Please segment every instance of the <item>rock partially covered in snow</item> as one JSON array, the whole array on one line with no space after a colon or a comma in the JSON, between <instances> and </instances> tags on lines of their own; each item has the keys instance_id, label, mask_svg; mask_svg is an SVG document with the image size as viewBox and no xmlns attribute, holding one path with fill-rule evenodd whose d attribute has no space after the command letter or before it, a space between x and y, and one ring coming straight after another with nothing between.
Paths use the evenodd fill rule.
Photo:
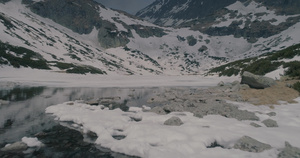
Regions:
<instances>
[{"instance_id":1,"label":"rock partially covered in snow","mask_svg":"<svg viewBox=\"0 0 300 158\"><path fill-rule=\"evenodd\" d=\"M26 144L23 142L16 142L10 145L8 145L1 149L1 151L8 152L17 152L26 150L28 148L27 144Z\"/></svg>"},{"instance_id":2,"label":"rock partially covered in snow","mask_svg":"<svg viewBox=\"0 0 300 158\"><path fill-rule=\"evenodd\" d=\"M287 141L285 144L286 147L279 153L278 158L299 158L300 156L300 148L294 147L292 147Z\"/></svg>"},{"instance_id":3,"label":"rock partially covered in snow","mask_svg":"<svg viewBox=\"0 0 300 158\"><path fill-rule=\"evenodd\" d=\"M271 119L268 119L261 122L267 126L265 127L278 127L278 125L276 121Z\"/></svg>"},{"instance_id":4,"label":"rock partially covered in snow","mask_svg":"<svg viewBox=\"0 0 300 158\"><path fill-rule=\"evenodd\" d=\"M9 104L9 101L3 100L0 99L0 105L5 105Z\"/></svg>"},{"instance_id":5,"label":"rock partially covered in snow","mask_svg":"<svg viewBox=\"0 0 300 158\"><path fill-rule=\"evenodd\" d=\"M271 78L267 77L260 76L252 74L253 73L247 72L245 71L242 76L241 84L246 84L250 86L252 88L259 89L263 89L271 86L276 84L275 80Z\"/></svg>"},{"instance_id":6,"label":"rock partially covered in snow","mask_svg":"<svg viewBox=\"0 0 300 158\"><path fill-rule=\"evenodd\" d=\"M273 116L276 116L276 113L274 112L270 112L266 114L271 117Z\"/></svg>"},{"instance_id":7,"label":"rock partially covered in snow","mask_svg":"<svg viewBox=\"0 0 300 158\"><path fill-rule=\"evenodd\" d=\"M271 145L260 142L248 136L245 136L241 138L235 143L234 147L235 149L239 149L245 151L258 153L264 151L264 150L268 150L272 148Z\"/></svg>"},{"instance_id":8,"label":"rock partially covered in snow","mask_svg":"<svg viewBox=\"0 0 300 158\"><path fill-rule=\"evenodd\" d=\"M164 125L175 126L179 126L183 124L182 120L178 117L172 116L174 117L172 117L164 122Z\"/></svg>"}]
</instances>

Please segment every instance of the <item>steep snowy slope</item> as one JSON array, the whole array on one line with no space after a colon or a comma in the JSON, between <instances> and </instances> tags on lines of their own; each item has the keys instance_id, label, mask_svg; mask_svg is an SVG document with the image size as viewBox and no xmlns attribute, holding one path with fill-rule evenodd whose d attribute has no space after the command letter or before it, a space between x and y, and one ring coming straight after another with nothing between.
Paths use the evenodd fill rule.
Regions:
<instances>
[{"instance_id":1,"label":"steep snowy slope","mask_svg":"<svg viewBox=\"0 0 300 158\"><path fill-rule=\"evenodd\" d=\"M103 27L96 27L90 32L82 32L74 30L69 30L75 27L66 28L47 18L40 17L19 1L13 0L0 5L1 9L1 21L0 26L1 30L1 40L5 47L11 46L21 46L41 55L41 58L46 61L50 69L57 71L76 72L81 70L85 73L122 74L189 74L200 73L210 65L219 61L219 57L211 57L219 54L214 52L208 54L207 50L213 48L205 46L209 43L210 39L206 36L196 31L192 31L185 29L179 30L159 27L141 20L135 19L116 11L106 8L100 4L97 7L102 24L106 26L109 24L112 27L104 27L105 31L109 30L111 34L117 34L115 40L124 33L129 34L128 39L128 44L114 48L103 48L103 42L110 40L110 37L101 38ZM6 49L5 54L15 55L13 57L1 56L1 63L14 66L11 61L17 58L19 62L25 54L9 51L12 49ZM45 2L43 1L33 3L33 5ZM17 65L23 66L27 64L18 63Z\"/></svg>"}]
</instances>

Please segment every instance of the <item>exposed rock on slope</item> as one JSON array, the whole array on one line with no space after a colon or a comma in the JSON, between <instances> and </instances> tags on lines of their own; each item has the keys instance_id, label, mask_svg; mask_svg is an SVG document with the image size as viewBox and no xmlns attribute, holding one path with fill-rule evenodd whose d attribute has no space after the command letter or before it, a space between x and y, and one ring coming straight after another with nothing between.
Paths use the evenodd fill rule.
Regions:
<instances>
[{"instance_id":1,"label":"exposed rock on slope","mask_svg":"<svg viewBox=\"0 0 300 158\"><path fill-rule=\"evenodd\" d=\"M268 144L263 143L256 140L248 136L243 136L245 137L240 138L236 143L234 146L235 149L239 149L245 151L252 152L256 152L256 153L260 152L264 152L262 151L271 149L271 146Z\"/></svg>"},{"instance_id":2,"label":"exposed rock on slope","mask_svg":"<svg viewBox=\"0 0 300 158\"><path fill-rule=\"evenodd\" d=\"M152 22L159 25L163 25L168 26L176 24L182 19L188 20L191 19L202 18L211 14L216 10L218 10L227 6L235 2L237 0L200 0L202 1L196 0L156 0L155 2L138 12L137 13L136 15Z\"/></svg>"},{"instance_id":3,"label":"exposed rock on slope","mask_svg":"<svg viewBox=\"0 0 300 158\"><path fill-rule=\"evenodd\" d=\"M156 0L153 4L138 12L137 15L156 24L166 26L174 26L187 27L204 32L212 36L222 36L233 35L238 38L242 37L246 39L250 42L256 42L261 37L266 38L279 33L285 30L298 22L300 18L299 13L300 13L299 9L300 3L298 0L291 0L287 1L277 0L273 1L265 0L203 0L200 1L196 0L174 0L170 1L164 0Z\"/></svg>"},{"instance_id":4,"label":"exposed rock on slope","mask_svg":"<svg viewBox=\"0 0 300 158\"><path fill-rule=\"evenodd\" d=\"M179 126L183 124L183 123L180 118L176 117L171 117L171 118L165 121L164 124L164 125L173 126Z\"/></svg>"},{"instance_id":5,"label":"exposed rock on slope","mask_svg":"<svg viewBox=\"0 0 300 158\"><path fill-rule=\"evenodd\" d=\"M291 157L295 158L300 157L300 148L294 147L289 143L287 142L285 142L285 148L279 153L278 158L293 158Z\"/></svg>"}]
</instances>

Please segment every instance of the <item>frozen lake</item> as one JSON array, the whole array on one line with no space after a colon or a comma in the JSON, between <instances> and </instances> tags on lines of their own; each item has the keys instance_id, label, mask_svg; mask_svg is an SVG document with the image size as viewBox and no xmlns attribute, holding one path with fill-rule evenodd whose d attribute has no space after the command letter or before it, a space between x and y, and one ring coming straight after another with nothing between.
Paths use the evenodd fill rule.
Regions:
<instances>
[{"instance_id":1,"label":"frozen lake","mask_svg":"<svg viewBox=\"0 0 300 158\"><path fill-rule=\"evenodd\" d=\"M164 90L164 88L149 88L151 87L143 88L78 88L80 87L73 88L67 87L63 88L38 86L39 87L19 86L8 88L2 88L0 91L0 98L2 101L2 105L0 105L0 148L9 143L13 143L19 141L24 137L35 137L36 134L44 130L48 130L59 124L59 122L54 120L54 117L48 114L44 114L47 107L68 101L83 100L90 102L92 104L100 103L103 105L117 107L128 107L145 105L152 106L147 101L150 97Z\"/></svg>"}]
</instances>

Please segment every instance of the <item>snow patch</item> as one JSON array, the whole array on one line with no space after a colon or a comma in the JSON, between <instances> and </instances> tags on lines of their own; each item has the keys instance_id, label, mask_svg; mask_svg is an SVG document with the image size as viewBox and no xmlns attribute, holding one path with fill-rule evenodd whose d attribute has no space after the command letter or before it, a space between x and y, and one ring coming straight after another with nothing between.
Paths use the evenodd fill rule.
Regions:
<instances>
[{"instance_id":1,"label":"snow patch","mask_svg":"<svg viewBox=\"0 0 300 158\"><path fill-rule=\"evenodd\" d=\"M42 143L36 138L23 137L22 139L22 143L23 141L26 145L27 144L28 147L38 147L42 146Z\"/></svg>"},{"instance_id":2,"label":"snow patch","mask_svg":"<svg viewBox=\"0 0 300 158\"><path fill-rule=\"evenodd\" d=\"M51 113L57 117L59 121L72 121L78 124L82 124L85 131L94 131L99 137L95 142L114 151L137 156L153 158L158 157L172 158L175 157L222 157L226 155L230 157L236 157L271 158L276 157L280 148L284 148L284 142L287 141L296 147L300 147L300 139L298 135L300 131L300 120L295 118L299 117L300 109L300 103L276 106L274 110L264 106L255 106L248 104L233 102L241 109L245 109L251 111L260 111L259 115L261 119L271 118L266 114L269 112L275 112L278 115L271 117L279 123L279 128L268 128L266 127L256 128L250 125L251 121L240 121L215 115L211 115L201 118L194 117L192 113L186 112L180 116L176 113L171 113L167 115L158 115L154 113L144 112L141 109L135 108L130 109L135 112L124 112L119 109L112 110L104 109L100 107L87 105L75 101L73 105L66 103L51 106L46 109L46 113ZM265 143L269 144L274 148L260 153L253 153L232 149L235 142L244 135L246 135ZM183 125L176 127L172 127L163 125L164 121L174 116L178 117L183 121ZM116 132L125 136L123 140L117 140L112 137ZM217 148L206 148L216 141L225 148L215 147ZM131 119L132 115L138 115L141 121L137 122ZM299 97L296 101L300 101Z\"/></svg>"}]
</instances>

